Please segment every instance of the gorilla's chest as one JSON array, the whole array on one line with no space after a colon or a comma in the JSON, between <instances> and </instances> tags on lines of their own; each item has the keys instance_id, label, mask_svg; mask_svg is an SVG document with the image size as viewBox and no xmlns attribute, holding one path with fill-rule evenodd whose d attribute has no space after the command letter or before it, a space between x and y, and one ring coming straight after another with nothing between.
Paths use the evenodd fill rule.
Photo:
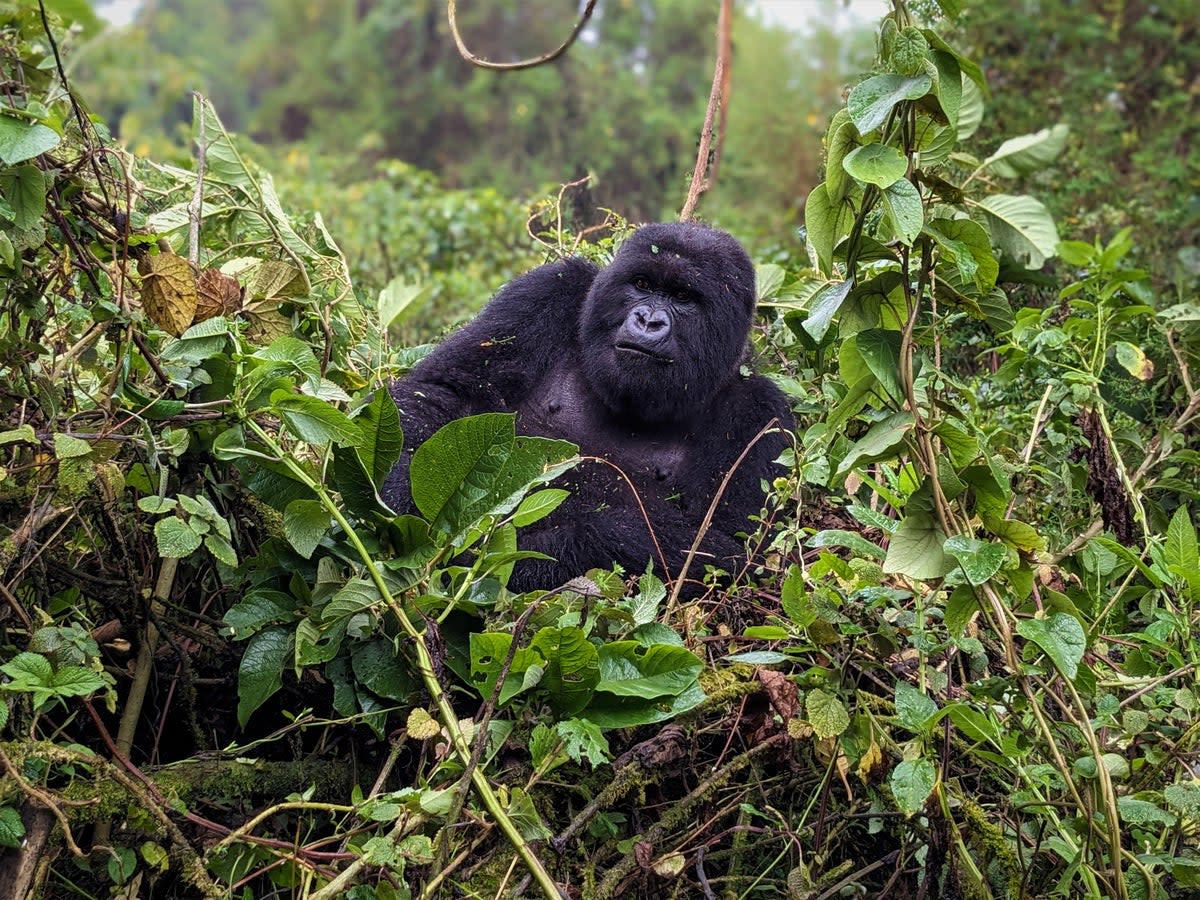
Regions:
<instances>
[{"instance_id":1,"label":"gorilla's chest","mask_svg":"<svg viewBox=\"0 0 1200 900\"><path fill-rule=\"evenodd\" d=\"M687 466L689 435L680 429L649 429L639 423L621 422L584 385L578 373L566 371L565 367L552 372L527 398L518 411L518 429L525 433L568 440L578 445L582 454L607 458L635 480L673 487Z\"/></svg>"}]
</instances>

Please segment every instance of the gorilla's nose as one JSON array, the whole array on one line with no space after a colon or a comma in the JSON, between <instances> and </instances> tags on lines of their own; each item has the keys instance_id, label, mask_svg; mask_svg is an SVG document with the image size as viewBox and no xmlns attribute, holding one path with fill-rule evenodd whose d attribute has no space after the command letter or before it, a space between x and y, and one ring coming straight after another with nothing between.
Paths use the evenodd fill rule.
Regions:
<instances>
[{"instance_id":1,"label":"gorilla's nose","mask_svg":"<svg viewBox=\"0 0 1200 900\"><path fill-rule=\"evenodd\" d=\"M657 341L665 337L669 331L670 321L664 311L645 305L640 305L632 308L627 324L631 335L650 341Z\"/></svg>"}]
</instances>

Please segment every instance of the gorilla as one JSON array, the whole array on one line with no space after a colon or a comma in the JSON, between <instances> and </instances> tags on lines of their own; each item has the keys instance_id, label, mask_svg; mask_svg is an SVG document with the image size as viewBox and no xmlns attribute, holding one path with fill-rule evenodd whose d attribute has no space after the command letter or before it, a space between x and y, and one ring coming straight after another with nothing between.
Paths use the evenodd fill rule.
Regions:
<instances>
[{"instance_id":1,"label":"gorilla","mask_svg":"<svg viewBox=\"0 0 1200 900\"><path fill-rule=\"evenodd\" d=\"M570 497L548 517L518 532L518 548L546 553L552 560L521 560L508 583L512 590L552 589L594 567L610 568L614 562L637 574L651 562L664 578L677 578L718 487L759 431L773 421L780 426L757 441L729 480L689 574L695 578L707 562L731 570L745 554L736 532L754 530L748 519L763 503L762 481L783 473L775 462L795 424L784 396L768 379L743 371L755 301L755 275L749 256L730 235L698 223L644 225L625 241L607 268L573 257L544 265L507 284L468 325L456 332L391 387L404 427L405 450L383 486L383 499L396 511L412 511L406 468L415 448L453 418L488 412L515 412L517 433L564 439L579 445L581 454L610 462L585 461L553 483L570 491Z\"/></svg>"}]
</instances>

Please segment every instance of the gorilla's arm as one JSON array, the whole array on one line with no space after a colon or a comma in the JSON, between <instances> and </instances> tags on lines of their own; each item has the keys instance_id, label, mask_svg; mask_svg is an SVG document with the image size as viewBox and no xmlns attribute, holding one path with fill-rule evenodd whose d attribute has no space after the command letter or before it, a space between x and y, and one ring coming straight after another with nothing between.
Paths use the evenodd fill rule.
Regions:
<instances>
[{"instance_id":1,"label":"gorilla's arm","mask_svg":"<svg viewBox=\"0 0 1200 900\"><path fill-rule=\"evenodd\" d=\"M454 333L414 367L412 371L389 387L400 411L405 444L400 462L392 469L381 493L384 500L394 511L410 510L408 467L413 451L442 426L455 419L483 412L515 411L528 394L544 378L553 361L575 343L579 309L598 270L593 264L574 257L544 265L508 283L469 324Z\"/></svg>"}]
</instances>

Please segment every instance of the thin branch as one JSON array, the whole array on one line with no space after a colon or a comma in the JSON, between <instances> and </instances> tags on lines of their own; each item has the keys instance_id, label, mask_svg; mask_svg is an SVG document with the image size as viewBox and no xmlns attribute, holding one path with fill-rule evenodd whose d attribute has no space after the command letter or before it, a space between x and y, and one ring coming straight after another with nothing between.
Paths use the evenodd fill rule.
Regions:
<instances>
[{"instance_id":1,"label":"thin branch","mask_svg":"<svg viewBox=\"0 0 1200 900\"><path fill-rule=\"evenodd\" d=\"M449 25L456 45L461 56L466 60L477 67L494 70L509 71L531 68L553 61L563 54L575 41L592 16L597 0L589 0L578 21L566 41L553 51L541 56L510 63L499 63L490 61L476 55L466 46L458 27L456 17L456 0L447 0L447 12Z\"/></svg>"},{"instance_id":2,"label":"thin branch","mask_svg":"<svg viewBox=\"0 0 1200 900\"><path fill-rule=\"evenodd\" d=\"M712 85L701 132L696 162L691 179L688 195L680 215L681 222L691 220L700 197L715 183L727 120L727 109L725 105L730 91L730 73L732 0L722 0L717 29L717 52ZM716 150L710 163L710 149L712 145L713 129L718 106L721 110L718 140Z\"/></svg>"}]
</instances>

